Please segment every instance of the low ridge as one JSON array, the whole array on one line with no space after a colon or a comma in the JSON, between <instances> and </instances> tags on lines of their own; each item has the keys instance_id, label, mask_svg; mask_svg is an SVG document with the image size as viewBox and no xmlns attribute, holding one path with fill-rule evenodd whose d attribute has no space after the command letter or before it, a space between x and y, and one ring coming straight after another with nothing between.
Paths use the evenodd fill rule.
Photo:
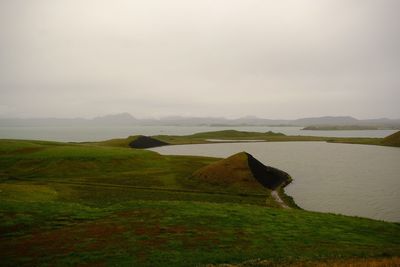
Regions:
<instances>
[{"instance_id":1,"label":"low ridge","mask_svg":"<svg viewBox=\"0 0 400 267\"><path fill-rule=\"evenodd\" d=\"M168 143L161 141L151 137L145 136L140 135L135 139L129 143L129 146L132 148L141 148L139 149L148 148L158 147L160 146L169 145Z\"/></svg>"},{"instance_id":2,"label":"low ridge","mask_svg":"<svg viewBox=\"0 0 400 267\"><path fill-rule=\"evenodd\" d=\"M272 190L276 189L280 186L290 183L291 179L290 175L283 171L269 166L266 166L249 154L245 152L241 152L214 163L200 169L193 174L194 177L212 184L224 186L253 187L260 187L262 186Z\"/></svg>"}]
</instances>

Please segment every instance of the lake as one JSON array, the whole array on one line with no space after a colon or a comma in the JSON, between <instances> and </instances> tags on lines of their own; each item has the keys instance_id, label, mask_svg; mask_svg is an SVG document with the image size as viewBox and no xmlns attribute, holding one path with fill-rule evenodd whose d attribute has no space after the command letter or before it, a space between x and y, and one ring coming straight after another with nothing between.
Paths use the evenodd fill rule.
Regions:
<instances>
[{"instance_id":1,"label":"lake","mask_svg":"<svg viewBox=\"0 0 400 267\"><path fill-rule=\"evenodd\" d=\"M198 155L203 156L226 157L238 152L246 151L265 164L281 169L289 173L294 180L285 190L287 194L291 195L299 206L307 210L313 211L328 212L365 217L389 221L400 222L400 148L367 145L337 144L321 142L263 142L261 143L241 143L167 146L151 149L162 154L175 155Z\"/></svg>"},{"instance_id":2,"label":"lake","mask_svg":"<svg viewBox=\"0 0 400 267\"><path fill-rule=\"evenodd\" d=\"M395 130L379 130L325 131L303 131L301 127L279 127L257 126L232 126L223 127L201 126L141 126L137 125L133 126L98 127L94 126L77 127L73 126L63 127L10 127L0 126L0 138L21 139L49 140L56 141L72 142L91 141L97 141L115 138L124 138L130 135L157 135L161 134L170 135L187 135L200 132L215 131L231 129L242 131L267 132L267 131L280 132L289 135L302 135L317 136L340 137L384 137L397 131Z\"/></svg>"}]
</instances>

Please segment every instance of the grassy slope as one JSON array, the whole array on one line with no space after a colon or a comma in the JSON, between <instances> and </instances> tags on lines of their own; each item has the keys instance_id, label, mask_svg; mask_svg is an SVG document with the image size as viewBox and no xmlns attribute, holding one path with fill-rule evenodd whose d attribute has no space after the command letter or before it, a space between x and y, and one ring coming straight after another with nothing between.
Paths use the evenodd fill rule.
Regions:
<instances>
[{"instance_id":1,"label":"grassy slope","mask_svg":"<svg viewBox=\"0 0 400 267\"><path fill-rule=\"evenodd\" d=\"M395 133L386 137L382 140L382 144L390 146L393 146L400 147L400 131L399 131Z\"/></svg>"},{"instance_id":2,"label":"grassy slope","mask_svg":"<svg viewBox=\"0 0 400 267\"><path fill-rule=\"evenodd\" d=\"M52 263L56 265L105 262L111 265L188 266L206 263L241 262L256 258L269 259L276 262L363 257L400 256L400 224L387 223L365 219L295 210L287 210L265 207L265 202L272 207L277 205L258 190L248 189L246 196L232 189L204 184L200 181L187 179L193 171L216 160L215 158L162 156L150 151L88 145L78 145L50 142L1 140L0 145L0 255L2 266L29 265Z\"/></svg>"},{"instance_id":3,"label":"grassy slope","mask_svg":"<svg viewBox=\"0 0 400 267\"><path fill-rule=\"evenodd\" d=\"M135 140L140 136L136 135L134 136L130 136L126 138L117 138L99 142L86 142L86 144L91 144L99 146L104 146L123 147L128 147L130 142L134 141Z\"/></svg>"},{"instance_id":4,"label":"grassy slope","mask_svg":"<svg viewBox=\"0 0 400 267\"><path fill-rule=\"evenodd\" d=\"M213 158L190 156L163 156L151 151L126 148L100 146L36 141L21 141L5 140L0 142L0 180L9 181L23 180L38 181L47 181L80 184L97 184L130 187L185 190L189 191L200 190L204 192L227 192L226 187L211 186L196 179L188 179L194 171L218 160ZM264 193L264 190L254 190L248 187L247 193ZM229 193L244 193L237 190Z\"/></svg>"}]
</instances>

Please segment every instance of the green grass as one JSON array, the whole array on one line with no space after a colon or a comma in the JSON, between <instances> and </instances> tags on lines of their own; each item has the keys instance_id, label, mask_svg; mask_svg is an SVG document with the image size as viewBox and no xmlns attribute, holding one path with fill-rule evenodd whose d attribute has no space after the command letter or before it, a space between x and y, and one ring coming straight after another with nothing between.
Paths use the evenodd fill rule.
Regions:
<instances>
[{"instance_id":1,"label":"green grass","mask_svg":"<svg viewBox=\"0 0 400 267\"><path fill-rule=\"evenodd\" d=\"M211 263L238 263L254 259L267 259L275 263L283 263L316 260L400 256L400 225L360 218L311 212L296 209L284 210L271 198L269 191L251 188L232 188L210 184L193 178L193 172L219 159L214 158L182 156L162 156L154 152L92 143L78 144L22 140L0 140L0 266L31 266L97 264L104 263L111 266L194 266ZM295 205L290 198L280 192L283 199L289 204ZM267 138L284 138L281 136L271 136Z\"/></svg>"},{"instance_id":2,"label":"green grass","mask_svg":"<svg viewBox=\"0 0 400 267\"><path fill-rule=\"evenodd\" d=\"M86 144L92 144L100 146L105 146L124 147L128 147L130 143L139 137L139 135L134 135L136 136L130 136L126 138L120 138L112 139L104 141L98 142L86 142Z\"/></svg>"},{"instance_id":3,"label":"green grass","mask_svg":"<svg viewBox=\"0 0 400 267\"><path fill-rule=\"evenodd\" d=\"M104 262L109 265L128 266L136 265L145 266L196 266L209 263L232 263L261 258L280 263L301 260L340 259L351 257L378 257L400 255L400 225L370 220L296 210L269 209L259 206L228 203L214 203L186 201L130 201L102 208L96 208L55 202L41 207L30 205L32 218L43 217L47 222L52 221L53 225L41 224L32 232L15 236L9 235L2 237L0 244L0 256L3 260L3 265L13 266L21 264L45 264L50 262L55 265ZM29 219L17 218L21 223ZM19 250L28 245L29 249Z\"/></svg>"}]
</instances>

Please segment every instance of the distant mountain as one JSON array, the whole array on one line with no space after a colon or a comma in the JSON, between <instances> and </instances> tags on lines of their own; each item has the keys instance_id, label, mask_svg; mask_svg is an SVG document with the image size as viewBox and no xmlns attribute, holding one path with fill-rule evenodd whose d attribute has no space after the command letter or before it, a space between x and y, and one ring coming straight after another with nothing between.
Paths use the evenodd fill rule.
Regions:
<instances>
[{"instance_id":1,"label":"distant mountain","mask_svg":"<svg viewBox=\"0 0 400 267\"><path fill-rule=\"evenodd\" d=\"M308 126L360 126L382 128L391 128L398 129L400 126L400 119L391 119L385 118L373 119L359 120L355 118L347 116L341 117L332 117L326 116L328 117L310 118L306 118L295 120L293 124L301 126L305 125Z\"/></svg>"},{"instance_id":2,"label":"distant mountain","mask_svg":"<svg viewBox=\"0 0 400 267\"><path fill-rule=\"evenodd\" d=\"M119 114L115 114L102 116L100 117L96 117L91 120L89 120L89 123L96 124L102 124L111 125L109 124L116 125L129 125L137 123L139 120L132 116L131 114L127 113L121 113Z\"/></svg>"},{"instance_id":3,"label":"distant mountain","mask_svg":"<svg viewBox=\"0 0 400 267\"><path fill-rule=\"evenodd\" d=\"M252 116L248 116L236 119L228 119L221 117L192 117L172 116L159 119L138 119L128 113L122 113L118 114L114 114L97 117L91 119L77 118L30 118L26 119L16 118L0 118L0 126L90 126L127 126L140 125L163 126L299 126L303 127L312 126L370 126L380 128L400 129L400 119L391 119L385 118L361 120L348 116L331 116L303 118L292 120L281 120L260 118Z\"/></svg>"},{"instance_id":4,"label":"distant mountain","mask_svg":"<svg viewBox=\"0 0 400 267\"><path fill-rule=\"evenodd\" d=\"M294 124L302 126L305 125L352 125L356 124L360 121L350 116L340 116L336 117L330 116L325 116L325 117L305 118L298 119L293 121Z\"/></svg>"},{"instance_id":5,"label":"distant mountain","mask_svg":"<svg viewBox=\"0 0 400 267\"><path fill-rule=\"evenodd\" d=\"M167 125L186 126L202 126L216 124L225 123L230 120L220 117L187 117L175 116L171 116L169 117L164 117L160 119L156 120L148 120L147 119L146 124L155 125Z\"/></svg>"},{"instance_id":6,"label":"distant mountain","mask_svg":"<svg viewBox=\"0 0 400 267\"><path fill-rule=\"evenodd\" d=\"M303 118L292 120L285 120L267 119L250 116L234 119L203 117L196 118L188 117L177 117L165 119L165 118L155 121L151 121L150 124L156 123L162 125L172 125L193 126L197 125L220 126L299 126L303 127L310 126L352 126L356 125L363 126L369 126L379 128L400 128L400 119L395 120L386 118L378 119L361 120L348 116L329 116L319 117Z\"/></svg>"}]
</instances>

